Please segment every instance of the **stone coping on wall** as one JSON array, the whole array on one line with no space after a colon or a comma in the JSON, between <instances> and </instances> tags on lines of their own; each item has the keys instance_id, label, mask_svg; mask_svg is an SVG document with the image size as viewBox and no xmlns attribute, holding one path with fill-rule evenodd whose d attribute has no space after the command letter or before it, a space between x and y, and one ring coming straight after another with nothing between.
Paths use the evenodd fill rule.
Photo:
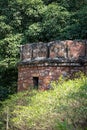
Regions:
<instances>
[{"instance_id":1,"label":"stone coping on wall","mask_svg":"<svg viewBox=\"0 0 87 130\"><path fill-rule=\"evenodd\" d=\"M17 64L21 66L22 65L35 66L86 66L87 64L87 59L85 56L83 60L83 58L80 58L76 60L73 59L69 60L71 59L58 58L50 59L52 58L44 59L40 59L40 58L33 60L29 60L21 61Z\"/></svg>"}]
</instances>

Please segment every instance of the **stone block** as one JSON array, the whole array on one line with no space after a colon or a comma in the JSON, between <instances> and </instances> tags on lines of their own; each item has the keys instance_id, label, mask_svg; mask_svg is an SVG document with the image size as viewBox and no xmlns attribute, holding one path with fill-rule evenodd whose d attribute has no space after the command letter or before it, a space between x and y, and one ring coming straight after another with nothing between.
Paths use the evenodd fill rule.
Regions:
<instances>
[{"instance_id":1,"label":"stone block","mask_svg":"<svg viewBox=\"0 0 87 130\"><path fill-rule=\"evenodd\" d=\"M39 58L43 58L42 59L47 57L47 48L46 44L41 44L37 43L39 44L34 44L33 47L33 59L37 58L37 61Z\"/></svg>"},{"instance_id":2,"label":"stone block","mask_svg":"<svg viewBox=\"0 0 87 130\"><path fill-rule=\"evenodd\" d=\"M50 51L50 58L58 58L65 57L66 59L66 42L64 41L60 41L62 42L55 42L51 44Z\"/></svg>"},{"instance_id":3,"label":"stone block","mask_svg":"<svg viewBox=\"0 0 87 130\"><path fill-rule=\"evenodd\" d=\"M22 55L22 60L31 60L32 56L32 46L29 44L25 44L27 45L22 46L22 53L21 51Z\"/></svg>"},{"instance_id":4,"label":"stone block","mask_svg":"<svg viewBox=\"0 0 87 130\"><path fill-rule=\"evenodd\" d=\"M81 57L85 56L85 43L78 41L69 41L71 40L67 41L68 49L68 58L71 59L79 59L77 58Z\"/></svg>"}]
</instances>

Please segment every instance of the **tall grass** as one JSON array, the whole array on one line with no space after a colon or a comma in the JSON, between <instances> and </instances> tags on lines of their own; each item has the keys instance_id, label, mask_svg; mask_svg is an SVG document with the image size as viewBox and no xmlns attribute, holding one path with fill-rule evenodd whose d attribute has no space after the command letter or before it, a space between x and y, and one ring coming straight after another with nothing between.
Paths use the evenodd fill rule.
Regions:
<instances>
[{"instance_id":1,"label":"tall grass","mask_svg":"<svg viewBox=\"0 0 87 130\"><path fill-rule=\"evenodd\" d=\"M21 92L10 97L10 99L9 99L4 102L0 112L0 130L5 130L8 123L9 130L87 130L87 123L86 125L87 119L87 77L82 74L81 74L79 78L77 78L70 80L63 80L61 77L60 80L57 82L52 82L51 86L52 86L53 89L52 90L41 92L43 91L35 91L35 90L31 92L27 91L25 92ZM7 119L8 116L8 121Z\"/></svg>"}]
</instances>

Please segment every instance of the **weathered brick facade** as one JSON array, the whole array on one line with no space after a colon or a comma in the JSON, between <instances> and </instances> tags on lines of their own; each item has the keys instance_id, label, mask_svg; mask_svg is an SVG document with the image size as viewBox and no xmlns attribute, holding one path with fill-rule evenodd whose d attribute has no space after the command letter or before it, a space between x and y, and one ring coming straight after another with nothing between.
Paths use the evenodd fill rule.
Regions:
<instances>
[{"instance_id":1,"label":"weathered brick facade","mask_svg":"<svg viewBox=\"0 0 87 130\"><path fill-rule=\"evenodd\" d=\"M75 41L67 40L65 41L56 41L48 43L40 43L26 44L22 46L21 47L20 57L20 61L18 65L18 91L29 89L30 87L34 87L35 85L38 86L39 89L48 87L51 81L56 80L61 76L59 75L68 76L72 76L75 72L82 71L86 73L87 75L87 41L83 40L81 41L77 40Z\"/></svg>"}]
</instances>

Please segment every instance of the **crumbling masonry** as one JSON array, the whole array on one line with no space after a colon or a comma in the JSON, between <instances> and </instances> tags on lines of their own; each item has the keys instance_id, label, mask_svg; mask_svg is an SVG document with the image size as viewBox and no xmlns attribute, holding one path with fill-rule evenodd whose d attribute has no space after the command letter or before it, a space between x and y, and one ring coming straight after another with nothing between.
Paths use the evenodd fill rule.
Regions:
<instances>
[{"instance_id":1,"label":"crumbling masonry","mask_svg":"<svg viewBox=\"0 0 87 130\"><path fill-rule=\"evenodd\" d=\"M68 40L64 41L55 41L47 43L40 43L26 44L20 47L20 61L18 64L18 91L26 90L30 88L30 87L34 88L33 87L40 89L47 86L47 80L49 85L51 81L55 80L56 82L60 76L61 75L65 77L67 76L70 77L75 73L79 71L82 71L86 73L87 75L87 41L85 40L77 40L71 41L72 40Z\"/></svg>"}]
</instances>

